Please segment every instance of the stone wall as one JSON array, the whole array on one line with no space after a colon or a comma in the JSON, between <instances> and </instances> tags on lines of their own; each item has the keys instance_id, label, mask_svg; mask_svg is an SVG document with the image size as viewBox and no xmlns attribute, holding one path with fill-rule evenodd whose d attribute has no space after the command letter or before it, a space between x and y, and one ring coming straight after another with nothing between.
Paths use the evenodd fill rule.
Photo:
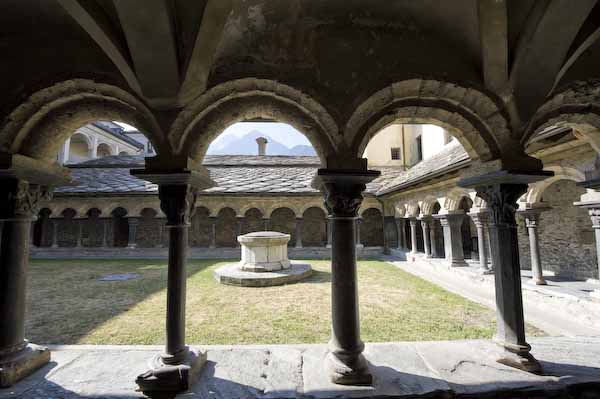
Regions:
<instances>
[{"instance_id":1,"label":"stone wall","mask_svg":"<svg viewBox=\"0 0 600 399\"><path fill-rule=\"evenodd\" d=\"M237 238L238 234L238 222L235 211L229 208L224 208L219 212L216 224L216 243L217 247L234 247L238 246Z\"/></svg>"},{"instance_id":2,"label":"stone wall","mask_svg":"<svg viewBox=\"0 0 600 399\"><path fill-rule=\"evenodd\" d=\"M539 233L540 253L543 269L550 270L566 277L575 278L588 278L597 277L597 264L594 234L589 216L586 210L573 205L585 191L570 180L559 180L548 187L542 194L542 202L553 209L542 213L538 229ZM521 267L525 269L531 269L529 240L523 217L518 218L519 247Z\"/></svg>"},{"instance_id":3,"label":"stone wall","mask_svg":"<svg viewBox=\"0 0 600 399\"><path fill-rule=\"evenodd\" d=\"M193 247L210 247L212 236L212 222L209 216L211 211L204 207L197 207L191 221L191 225L189 231L189 244ZM165 238L165 244L168 242Z\"/></svg>"},{"instance_id":4,"label":"stone wall","mask_svg":"<svg viewBox=\"0 0 600 399\"><path fill-rule=\"evenodd\" d=\"M370 208L361 213L362 220L360 224L360 240L364 247L368 247L383 246L383 215L378 209Z\"/></svg>"},{"instance_id":5,"label":"stone wall","mask_svg":"<svg viewBox=\"0 0 600 399\"><path fill-rule=\"evenodd\" d=\"M385 240L388 248L398 248L398 236L395 218L392 216L388 216L384 218L384 230Z\"/></svg>"},{"instance_id":6,"label":"stone wall","mask_svg":"<svg viewBox=\"0 0 600 399\"><path fill-rule=\"evenodd\" d=\"M304 247L323 247L327 244L327 239L326 216L322 209L315 207L311 207L304 212L302 226L302 243Z\"/></svg>"}]
</instances>

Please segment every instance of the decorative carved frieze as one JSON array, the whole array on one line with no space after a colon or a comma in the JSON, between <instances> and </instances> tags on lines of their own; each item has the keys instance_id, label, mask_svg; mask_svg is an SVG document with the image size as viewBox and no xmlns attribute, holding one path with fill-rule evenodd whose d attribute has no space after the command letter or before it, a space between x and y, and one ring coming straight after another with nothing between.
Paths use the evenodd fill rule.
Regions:
<instances>
[{"instance_id":1,"label":"decorative carved frieze","mask_svg":"<svg viewBox=\"0 0 600 399\"><path fill-rule=\"evenodd\" d=\"M167 226L185 226L189 225L192 216L195 209L195 205L197 196L197 189L190 185L184 184L179 185L159 185L159 196L161 209L167 218Z\"/></svg>"},{"instance_id":2,"label":"decorative carved frieze","mask_svg":"<svg viewBox=\"0 0 600 399\"><path fill-rule=\"evenodd\" d=\"M359 208L363 200L362 192L366 190L366 184L345 184L327 183L323 185L324 197L324 204L330 215L337 217L357 217Z\"/></svg>"},{"instance_id":3,"label":"decorative carved frieze","mask_svg":"<svg viewBox=\"0 0 600 399\"><path fill-rule=\"evenodd\" d=\"M527 190L527 184L506 184L493 184L477 188L477 194L486 201L490 214L490 223L497 225L504 225L516 227L515 213L518 207L517 201Z\"/></svg>"},{"instance_id":4,"label":"decorative carved frieze","mask_svg":"<svg viewBox=\"0 0 600 399\"><path fill-rule=\"evenodd\" d=\"M49 187L39 185L31 184L23 180L11 179L13 180L3 181L1 183L4 189L0 195L0 219L28 219L35 218L39 211L41 203L45 201L49 201L52 197L52 193Z\"/></svg>"}]
</instances>

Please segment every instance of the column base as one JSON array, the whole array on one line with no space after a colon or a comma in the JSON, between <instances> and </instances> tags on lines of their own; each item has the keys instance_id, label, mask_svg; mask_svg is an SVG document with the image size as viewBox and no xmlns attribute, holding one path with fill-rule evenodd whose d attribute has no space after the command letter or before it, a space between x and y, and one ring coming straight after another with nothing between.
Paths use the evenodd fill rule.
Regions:
<instances>
[{"instance_id":1,"label":"column base","mask_svg":"<svg viewBox=\"0 0 600 399\"><path fill-rule=\"evenodd\" d=\"M148 371L138 376L135 381L138 386L138 391L151 398L163 399L172 398L178 393L188 391L199 376L203 366L206 362L206 354L190 347L182 364L172 365L163 363L163 354L158 354L153 357L150 362Z\"/></svg>"},{"instance_id":2,"label":"column base","mask_svg":"<svg viewBox=\"0 0 600 399\"><path fill-rule=\"evenodd\" d=\"M20 380L26 377L45 365L50 362L50 352L47 348L29 343L23 349L17 352L0 357L0 388L10 387Z\"/></svg>"},{"instance_id":3,"label":"column base","mask_svg":"<svg viewBox=\"0 0 600 399\"><path fill-rule=\"evenodd\" d=\"M329 352L325 360L325 367L330 379L335 384L346 385L368 386L373 384L373 378L368 367L368 363L362 354L349 356L345 359L342 359L332 352Z\"/></svg>"},{"instance_id":4,"label":"column base","mask_svg":"<svg viewBox=\"0 0 600 399\"><path fill-rule=\"evenodd\" d=\"M447 261L448 266L451 267L467 267L468 265L464 259L460 260L451 260Z\"/></svg>"},{"instance_id":5,"label":"column base","mask_svg":"<svg viewBox=\"0 0 600 399\"><path fill-rule=\"evenodd\" d=\"M547 285L547 281L544 279L535 279L533 278L529 280L528 279L527 284L534 285Z\"/></svg>"},{"instance_id":6,"label":"column base","mask_svg":"<svg viewBox=\"0 0 600 399\"><path fill-rule=\"evenodd\" d=\"M501 347L501 351L498 356L497 362L505 365L511 367L528 372L534 373L536 374L542 371L541 365L529 351L531 347L527 344L524 346L515 345L497 342Z\"/></svg>"},{"instance_id":7,"label":"column base","mask_svg":"<svg viewBox=\"0 0 600 399\"><path fill-rule=\"evenodd\" d=\"M493 275L494 273L495 272L491 269L487 269L479 268L478 271L479 274L484 275Z\"/></svg>"}]
</instances>

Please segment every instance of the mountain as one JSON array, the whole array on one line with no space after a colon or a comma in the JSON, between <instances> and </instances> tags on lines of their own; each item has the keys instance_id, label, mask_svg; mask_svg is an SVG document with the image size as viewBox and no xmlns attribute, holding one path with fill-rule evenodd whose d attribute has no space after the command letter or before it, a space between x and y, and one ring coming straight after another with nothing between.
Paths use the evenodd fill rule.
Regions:
<instances>
[{"instance_id":1,"label":"mountain","mask_svg":"<svg viewBox=\"0 0 600 399\"><path fill-rule=\"evenodd\" d=\"M256 130L254 130L241 137L231 136L218 137L211 145L208 150L207 154L216 155L258 155L258 146L255 140L259 137L266 137L268 141L266 151L266 155L316 155L312 146L306 145L297 145L290 148L274 139L268 135Z\"/></svg>"},{"instance_id":2,"label":"mountain","mask_svg":"<svg viewBox=\"0 0 600 399\"><path fill-rule=\"evenodd\" d=\"M316 153L313 147L309 145L297 145L289 149L289 154L287 155L302 156L316 156Z\"/></svg>"}]
</instances>

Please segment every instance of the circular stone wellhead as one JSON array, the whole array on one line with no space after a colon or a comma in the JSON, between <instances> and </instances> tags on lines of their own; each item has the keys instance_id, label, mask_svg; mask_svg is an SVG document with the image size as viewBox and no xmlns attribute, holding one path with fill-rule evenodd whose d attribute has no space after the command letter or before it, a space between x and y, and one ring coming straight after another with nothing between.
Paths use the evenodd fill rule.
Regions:
<instances>
[{"instance_id":1,"label":"circular stone wellhead","mask_svg":"<svg viewBox=\"0 0 600 399\"><path fill-rule=\"evenodd\" d=\"M239 263L226 265L215 270L214 275L217 281L223 284L253 287L261 287L287 284L298 281L311 275L312 271L311 265L289 261L288 256L287 245L291 237L289 234L271 231L263 231L242 235L237 238L241 246L241 259Z\"/></svg>"}]
</instances>

